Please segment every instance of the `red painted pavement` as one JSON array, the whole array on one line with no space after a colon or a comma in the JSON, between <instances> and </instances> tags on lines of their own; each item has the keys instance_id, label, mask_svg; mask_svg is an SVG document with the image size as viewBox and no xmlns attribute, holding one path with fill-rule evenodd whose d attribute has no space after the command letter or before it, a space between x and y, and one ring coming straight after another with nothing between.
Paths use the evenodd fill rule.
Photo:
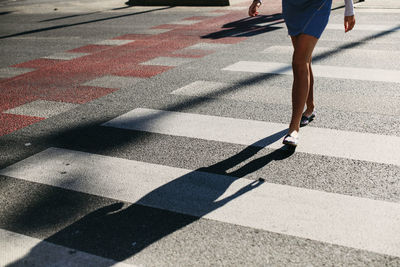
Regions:
<instances>
[{"instance_id":1,"label":"red painted pavement","mask_svg":"<svg viewBox=\"0 0 400 267\"><path fill-rule=\"evenodd\" d=\"M14 65L11 67L29 68L33 68L35 69L47 67L51 67L64 61L64 60L49 59L41 58L42 59L37 59Z\"/></svg>"},{"instance_id":2,"label":"red painted pavement","mask_svg":"<svg viewBox=\"0 0 400 267\"><path fill-rule=\"evenodd\" d=\"M9 114L0 113L0 136L8 134L25 127L32 124L40 121L44 119L44 118L35 117Z\"/></svg>"},{"instance_id":3,"label":"red painted pavement","mask_svg":"<svg viewBox=\"0 0 400 267\"><path fill-rule=\"evenodd\" d=\"M200 22L190 25L182 25L164 24L153 27L154 29L161 28L172 29L169 31L155 35L139 34L128 34L112 38L123 40L134 40L134 42L119 46L87 45L67 51L72 52L89 53L89 55L70 60L37 59L14 65L14 67L29 68L34 68L34 71L12 78L0 80L0 112L39 99L83 104L116 91L116 89L82 86L86 82L108 74L148 78L166 71L172 68L167 66L157 66L141 65L139 64L161 56L178 57L202 57L213 52L212 50L181 50L201 42L235 44L248 38L244 36L232 36L231 26L232 22L239 21L247 16L247 10L241 11L230 11L222 10L221 15L216 17L196 16L186 18L186 20L200 20ZM43 119L41 118L0 113L0 136L22 128ZM268 10L269 14L280 12L280 5L271 5ZM270 1L266 0L264 6Z\"/></svg>"}]
</instances>

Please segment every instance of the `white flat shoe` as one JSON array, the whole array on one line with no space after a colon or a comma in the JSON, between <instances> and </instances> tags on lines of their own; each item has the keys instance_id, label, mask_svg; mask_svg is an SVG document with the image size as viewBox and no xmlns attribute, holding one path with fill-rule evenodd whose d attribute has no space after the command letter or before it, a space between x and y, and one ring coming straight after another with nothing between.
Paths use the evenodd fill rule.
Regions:
<instances>
[{"instance_id":1,"label":"white flat shoe","mask_svg":"<svg viewBox=\"0 0 400 267\"><path fill-rule=\"evenodd\" d=\"M290 134L288 134L284 137L283 142L283 144L293 146L297 146L298 142L298 136L294 136Z\"/></svg>"}]
</instances>

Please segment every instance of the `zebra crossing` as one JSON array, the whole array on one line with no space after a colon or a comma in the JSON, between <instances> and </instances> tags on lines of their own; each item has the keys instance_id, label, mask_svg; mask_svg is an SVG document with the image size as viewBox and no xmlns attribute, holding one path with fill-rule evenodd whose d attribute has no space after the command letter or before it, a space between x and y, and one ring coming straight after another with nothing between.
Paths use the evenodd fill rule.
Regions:
<instances>
[{"instance_id":1,"label":"zebra crossing","mask_svg":"<svg viewBox=\"0 0 400 267\"><path fill-rule=\"evenodd\" d=\"M170 217L188 216L170 227L150 236L147 240L130 238L130 233L124 232L125 226L115 230L115 235L121 239L122 252L109 255L101 249L109 247L95 240L108 241L101 238L102 231L76 239L78 243L88 238L95 244L74 248L69 242L56 241L59 233L39 238L28 232L23 234L0 228L0 250L8 257L1 257L0 265L17 266L27 262L33 264L51 263L56 266L69 265L111 266L156 265L146 253L159 252L164 263L173 264L178 260L167 253L166 242L183 242L185 247L186 265L207 265L190 256L195 254L184 241L176 237L188 228L201 232L199 239L220 236L222 246L216 246L217 256L204 248L198 250L217 258L232 240L240 244L244 241L235 239L240 232L247 232L249 240L268 234L272 245L258 241L261 248L269 247L271 251L257 251L256 255L265 263L274 265L273 257L282 257L280 250L302 251L302 243L309 252L314 245L328 263L331 254L360 256L352 262L359 265L362 259L375 259L377 265L400 265L400 133L389 135L380 133L343 130L311 125L301 129L301 143L294 153L282 146L282 139L287 130L287 123L216 115L187 110L175 111L160 107L153 107L149 104L138 107L97 125L100 131L119 131L125 134L134 133L157 138L182 141L183 151L202 149L211 154L218 144L226 155L211 158L215 164L198 168L192 166L179 166L158 161L163 155L154 156L152 161L135 159L122 155L115 155L108 151L97 153L86 147L82 149L52 146L0 170L0 175L25 182L48 186L64 193L75 192L129 204L128 208L108 212L106 216L116 216L126 220L137 206L174 213ZM356 97L362 103L333 100L333 93L321 92L321 110L327 107L351 112L373 113L374 105L382 105L375 110L387 116L399 116L399 95L394 93L400 86L400 70L392 68L356 67L350 63L345 67L328 63L314 65L315 76L332 80L366 83L381 82L390 85L386 92L376 92L370 88L370 95L356 95L359 90L334 93ZM252 86L240 92L217 95L220 90L229 90L231 84L215 80L190 80L182 87L178 86L168 93L168 97L201 97L223 102L229 99L242 103L251 102L291 105L287 101L290 88L275 86L265 89L272 96L265 95L266 99L258 99L265 91L254 92ZM270 60L246 60L239 58L232 64L228 64L219 71L221 75L249 74L254 75L261 73L276 75L289 82L292 78L290 66L285 62ZM286 54L289 47L276 44L260 52L272 57L271 53ZM82 231L81 220L85 221L85 216L66 228L66 232ZM394 28L390 26L375 27L368 25L359 29L372 32ZM296 183L295 168L309 184ZM110 75L93 82L115 84ZM188 68L190 63L177 64L177 71ZM358 176L367 177L366 181L347 181ZM252 255L249 248L241 247L241 253ZM336 31L337 24L332 23L326 31ZM145 146L159 146L153 138ZM105 219L105 225L110 227L115 221ZM355 48L347 52L349 56L360 51ZM319 48L319 53L330 52L329 48ZM163 65L162 61L150 62L145 64ZM140 80L124 78L131 81L132 87ZM143 224L152 224L151 220L138 220ZM314 163L320 171L311 172ZM227 231L212 233L213 228ZM270 255L271 259L263 258L262 253ZM230 146L239 148L232 153ZM191 243L193 250L200 245ZM391 51L392 55L398 56L398 51ZM273 175L283 180L273 180ZM255 260L248 265L259 263ZM300 265L308 262L300 260Z\"/></svg>"}]
</instances>

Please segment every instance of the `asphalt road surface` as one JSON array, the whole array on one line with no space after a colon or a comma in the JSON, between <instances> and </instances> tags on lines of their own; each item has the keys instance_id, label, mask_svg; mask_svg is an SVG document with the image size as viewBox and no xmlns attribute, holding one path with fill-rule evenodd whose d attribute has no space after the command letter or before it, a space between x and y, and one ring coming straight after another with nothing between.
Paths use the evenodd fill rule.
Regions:
<instances>
[{"instance_id":1,"label":"asphalt road surface","mask_svg":"<svg viewBox=\"0 0 400 267\"><path fill-rule=\"evenodd\" d=\"M258 17L247 18L247 2L236 1L232 7L147 7L127 6L121 1L36 1L0 1L0 266L322 266L400 266L400 19L399 9L357 7L355 30L345 34L343 28L343 10L340 6L332 11L331 19L314 52L316 119L300 130L300 143L295 151L281 144L287 128L291 112L291 44L282 18L279 1L266 0Z\"/></svg>"}]
</instances>

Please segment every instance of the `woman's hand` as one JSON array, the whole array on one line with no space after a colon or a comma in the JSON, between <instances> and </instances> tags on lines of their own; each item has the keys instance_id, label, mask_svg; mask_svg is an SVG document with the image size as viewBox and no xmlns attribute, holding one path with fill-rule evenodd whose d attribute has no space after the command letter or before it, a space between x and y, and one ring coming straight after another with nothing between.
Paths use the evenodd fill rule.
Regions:
<instances>
[{"instance_id":1,"label":"woman's hand","mask_svg":"<svg viewBox=\"0 0 400 267\"><path fill-rule=\"evenodd\" d=\"M255 0L254 0L250 6L249 9L248 13L250 17L253 17L258 15L258 11L257 11L261 4L259 1Z\"/></svg>"},{"instance_id":2,"label":"woman's hand","mask_svg":"<svg viewBox=\"0 0 400 267\"><path fill-rule=\"evenodd\" d=\"M355 24L355 19L354 15L350 16L345 16L344 19L344 24L345 32L349 32L348 31L352 30Z\"/></svg>"}]
</instances>

